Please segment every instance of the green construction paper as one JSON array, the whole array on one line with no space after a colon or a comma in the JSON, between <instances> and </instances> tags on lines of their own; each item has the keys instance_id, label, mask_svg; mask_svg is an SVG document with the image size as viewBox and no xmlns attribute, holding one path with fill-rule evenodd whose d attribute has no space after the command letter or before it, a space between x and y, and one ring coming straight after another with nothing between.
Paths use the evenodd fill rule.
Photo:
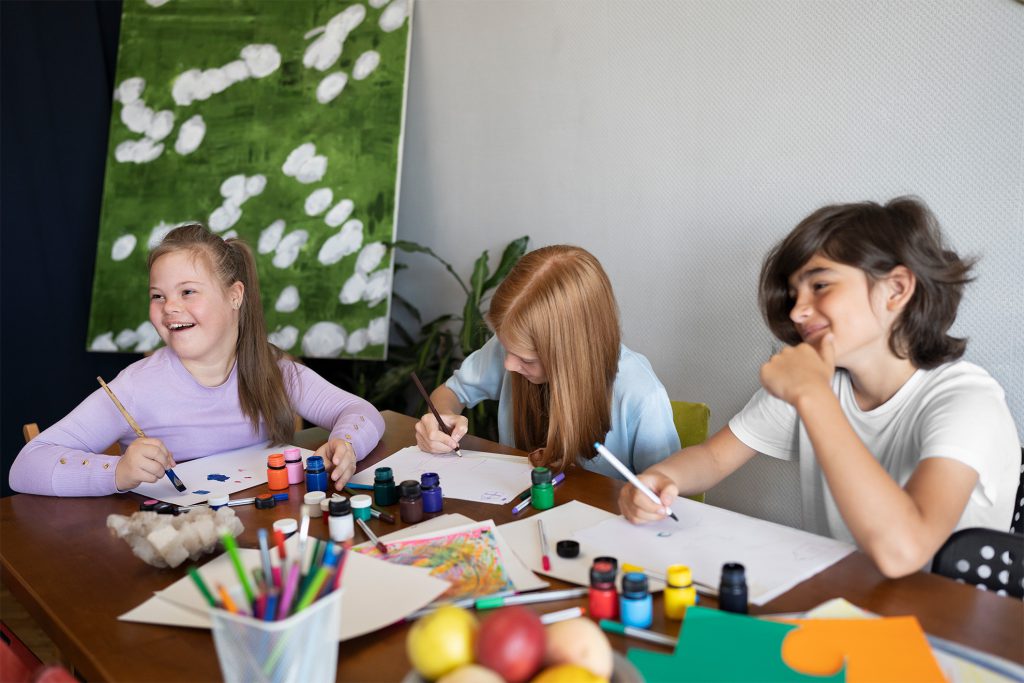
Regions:
<instances>
[{"instance_id":1,"label":"green construction paper","mask_svg":"<svg viewBox=\"0 0 1024 683\"><path fill-rule=\"evenodd\" d=\"M687 609L675 653L668 655L644 650L630 649L627 659L636 666L648 683L670 682L677 683L720 683L757 681L761 683L787 683L791 682L842 683L845 679L845 667L832 676L815 676L798 672L784 663L781 652L784 639L797 625L781 623L694 606Z\"/></svg>"}]
</instances>

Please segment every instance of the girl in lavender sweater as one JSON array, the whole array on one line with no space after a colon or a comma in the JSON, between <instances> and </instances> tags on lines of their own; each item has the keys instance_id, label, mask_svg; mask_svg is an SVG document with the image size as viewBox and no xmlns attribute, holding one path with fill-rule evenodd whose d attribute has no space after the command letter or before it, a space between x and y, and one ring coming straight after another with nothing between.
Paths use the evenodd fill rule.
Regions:
<instances>
[{"instance_id":1,"label":"girl in lavender sweater","mask_svg":"<svg viewBox=\"0 0 1024 683\"><path fill-rule=\"evenodd\" d=\"M144 482L155 482L179 462L267 442L283 444L292 438L295 413L331 431L329 441L315 452L323 457L339 490L352 475L356 465L377 443L385 430L382 417L371 404L330 384L311 370L286 358L267 338L255 262L248 245L237 239L224 240L197 223L174 228L149 255L150 287L150 320L167 346L126 368L108 385L148 436L139 439L102 389L97 389L69 414L23 447L10 471L10 487L24 493L67 496L95 496L127 491ZM120 457L101 454L115 440L122 447Z\"/></svg>"}]
</instances>

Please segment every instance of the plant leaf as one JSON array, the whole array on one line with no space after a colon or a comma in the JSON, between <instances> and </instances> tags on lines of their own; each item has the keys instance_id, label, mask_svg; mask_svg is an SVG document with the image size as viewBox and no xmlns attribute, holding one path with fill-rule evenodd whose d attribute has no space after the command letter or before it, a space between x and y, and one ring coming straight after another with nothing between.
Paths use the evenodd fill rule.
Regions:
<instances>
[{"instance_id":1,"label":"plant leaf","mask_svg":"<svg viewBox=\"0 0 1024 683\"><path fill-rule=\"evenodd\" d=\"M529 240L529 236L523 236L507 244L502 256L498 268L484 284L483 289L485 292L497 286L506 277L508 273L515 264L526 252Z\"/></svg>"}]
</instances>

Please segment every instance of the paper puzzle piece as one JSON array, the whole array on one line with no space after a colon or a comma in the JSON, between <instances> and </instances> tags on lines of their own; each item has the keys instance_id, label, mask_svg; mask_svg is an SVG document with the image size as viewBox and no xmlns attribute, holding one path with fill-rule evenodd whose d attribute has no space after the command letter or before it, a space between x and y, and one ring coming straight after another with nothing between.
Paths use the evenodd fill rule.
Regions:
<instances>
[{"instance_id":1,"label":"paper puzzle piece","mask_svg":"<svg viewBox=\"0 0 1024 683\"><path fill-rule=\"evenodd\" d=\"M640 671L646 681L653 683L662 681L716 683L759 681L763 683L841 683L846 679L844 670L824 676L801 673L787 665L782 656L782 646L788 634L799 627L795 624L769 621L695 606L688 608L675 653L668 655L643 650L631 649L627 657Z\"/></svg>"},{"instance_id":2,"label":"paper puzzle piece","mask_svg":"<svg viewBox=\"0 0 1024 683\"><path fill-rule=\"evenodd\" d=\"M925 636L916 618L908 616L861 620L853 619L809 619L790 622L800 626L787 636L782 646L782 660L795 669L818 675L835 671L846 660L847 683L897 683L906 681L942 683L945 679L932 653Z\"/></svg>"}]
</instances>

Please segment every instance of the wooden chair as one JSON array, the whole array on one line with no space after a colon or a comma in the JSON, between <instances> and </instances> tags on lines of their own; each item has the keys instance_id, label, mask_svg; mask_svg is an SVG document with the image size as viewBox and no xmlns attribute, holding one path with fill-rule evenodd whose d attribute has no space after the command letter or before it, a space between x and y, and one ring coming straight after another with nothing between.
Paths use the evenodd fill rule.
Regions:
<instances>
[{"instance_id":1,"label":"wooden chair","mask_svg":"<svg viewBox=\"0 0 1024 683\"><path fill-rule=\"evenodd\" d=\"M670 401L673 413L673 420L682 448L702 443L707 439L708 435L710 416L710 409L706 404L680 401ZM704 502L706 494L702 493L688 497L699 502Z\"/></svg>"}]
</instances>

